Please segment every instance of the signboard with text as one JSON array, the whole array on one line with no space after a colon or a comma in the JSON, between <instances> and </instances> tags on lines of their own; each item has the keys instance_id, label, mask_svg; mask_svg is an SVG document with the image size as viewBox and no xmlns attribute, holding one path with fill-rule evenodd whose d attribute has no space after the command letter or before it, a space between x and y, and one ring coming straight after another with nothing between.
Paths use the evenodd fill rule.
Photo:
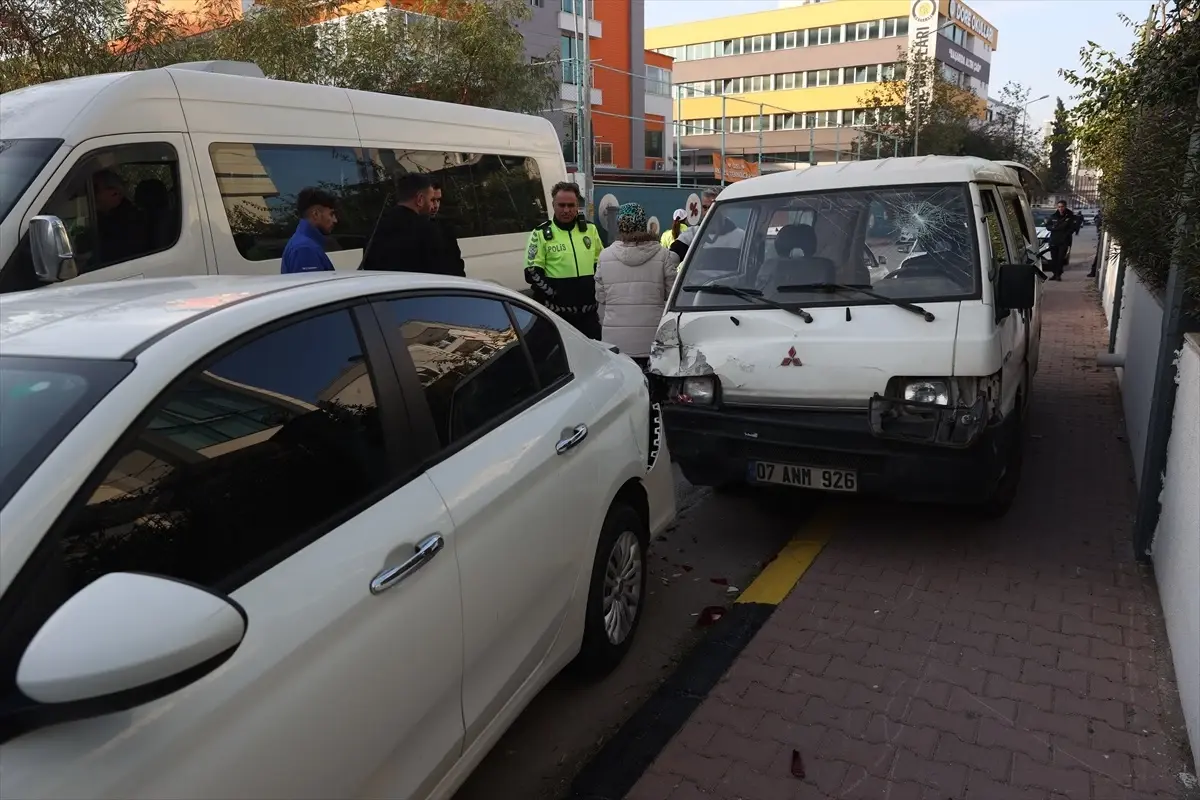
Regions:
<instances>
[{"instance_id":1,"label":"signboard with text","mask_svg":"<svg viewBox=\"0 0 1200 800\"><path fill-rule=\"evenodd\" d=\"M723 177L725 181L733 182L760 175L759 167L757 163L748 162L742 158L730 156L725 157L724 169L722 172L721 157L718 153L712 154L714 177L719 178Z\"/></svg>"},{"instance_id":2,"label":"signboard with text","mask_svg":"<svg viewBox=\"0 0 1200 800\"><path fill-rule=\"evenodd\" d=\"M949 65L986 84L989 83L990 73L990 63L954 43L944 36L937 36L936 60Z\"/></svg>"},{"instance_id":3,"label":"signboard with text","mask_svg":"<svg viewBox=\"0 0 1200 800\"><path fill-rule=\"evenodd\" d=\"M963 3L958 0L949 0L947 11L947 17L965 28L973 34L984 40L994 51L997 43L997 33L995 28L985 19Z\"/></svg>"},{"instance_id":4,"label":"signboard with text","mask_svg":"<svg viewBox=\"0 0 1200 800\"><path fill-rule=\"evenodd\" d=\"M923 64L927 58L931 67L934 54L931 39L935 34L938 18L938 3L933 0L914 0L911 6L909 25L909 54ZM928 76L924 76L922 92L922 101L928 100L932 91L932 82ZM909 104L915 99L910 97Z\"/></svg>"}]
</instances>

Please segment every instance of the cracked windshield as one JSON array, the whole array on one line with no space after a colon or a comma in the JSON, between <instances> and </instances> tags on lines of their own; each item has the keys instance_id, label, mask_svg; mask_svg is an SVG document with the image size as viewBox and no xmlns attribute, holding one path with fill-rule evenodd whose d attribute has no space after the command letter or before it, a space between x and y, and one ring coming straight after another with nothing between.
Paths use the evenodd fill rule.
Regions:
<instances>
[{"instance_id":1,"label":"cracked windshield","mask_svg":"<svg viewBox=\"0 0 1200 800\"><path fill-rule=\"evenodd\" d=\"M682 288L675 307L719 307L755 305L755 299L733 293L737 290L777 301L808 306L845 303L845 297L831 297L828 284L867 288L892 300L950 300L972 296L977 290L976 250L970 224L970 198L965 185L949 185L824 192L720 203L695 244L695 253L684 272ZM856 294L855 303L884 302Z\"/></svg>"}]
</instances>

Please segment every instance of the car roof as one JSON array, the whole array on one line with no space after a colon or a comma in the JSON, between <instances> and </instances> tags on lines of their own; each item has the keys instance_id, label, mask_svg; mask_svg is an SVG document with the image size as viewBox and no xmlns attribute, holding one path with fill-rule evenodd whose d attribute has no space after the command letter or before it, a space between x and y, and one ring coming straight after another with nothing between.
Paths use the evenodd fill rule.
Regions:
<instances>
[{"instance_id":1,"label":"car roof","mask_svg":"<svg viewBox=\"0 0 1200 800\"><path fill-rule=\"evenodd\" d=\"M122 280L117 282L60 285L0 296L0 351L7 355L108 359L123 359L156 340L198 318L269 295L326 283L364 282L363 294L418 288L479 288L479 282L464 279L402 272L361 272L354 270L295 275L246 276L197 276ZM337 291L334 300L346 297L345 291Z\"/></svg>"},{"instance_id":2,"label":"car roof","mask_svg":"<svg viewBox=\"0 0 1200 800\"><path fill-rule=\"evenodd\" d=\"M948 184L982 181L1021 186L1017 173L1007 165L972 157L940 156L889 158L814 166L801 170L788 170L739 181L725 188L718 197L719 201L738 200L771 195L877 187L928 184Z\"/></svg>"}]
</instances>

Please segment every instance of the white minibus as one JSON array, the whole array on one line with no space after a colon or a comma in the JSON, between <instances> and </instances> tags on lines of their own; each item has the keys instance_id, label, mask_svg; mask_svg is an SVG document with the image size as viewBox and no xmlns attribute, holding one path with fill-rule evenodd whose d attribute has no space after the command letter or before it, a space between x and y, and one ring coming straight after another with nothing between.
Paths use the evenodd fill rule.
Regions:
<instances>
[{"instance_id":1,"label":"white minibus","mask_svg":"<svg viewBox=\"0 0 1200 800\"><path fill-rule=\"evenodd\" d=\"M35 85L0 95L0 291L18 291L65 280L85 282L193 274L267 274L279 272L282 249L296 226L295 201L300 189L311 186L331 191L339 201L339 221L326 245L337 269L356 269L389 193L391 175L408 171L430 172L444 190L443 215L458 235L468 276L523 291L524 252L531 229L548 219L549 188L568 177L555 127L545 118L397 96L266 79L255 65L236 62L203 62L136 72L104 74Z\"/></svg>"}]
</instances>

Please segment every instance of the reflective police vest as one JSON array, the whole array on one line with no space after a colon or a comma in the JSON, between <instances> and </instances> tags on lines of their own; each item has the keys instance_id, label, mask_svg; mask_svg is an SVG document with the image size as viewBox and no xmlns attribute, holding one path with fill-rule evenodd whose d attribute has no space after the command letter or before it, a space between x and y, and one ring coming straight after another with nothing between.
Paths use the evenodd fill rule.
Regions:
<instances>
[{"instance_id":1,"label":"reflective police vest","mask_svg":"<svg viewBox=\"0 0 1200 800\"><path fill-rule=\"evenodd\" d=\"M580 216L575 225L566 231L551 219L533 230L528 243L525 273L526 281L532 286L535 299L557 313L566 314L594 312L597 308L594 279L597 262L603 248L597 229Z\"/></svg>"}]
</instances>

